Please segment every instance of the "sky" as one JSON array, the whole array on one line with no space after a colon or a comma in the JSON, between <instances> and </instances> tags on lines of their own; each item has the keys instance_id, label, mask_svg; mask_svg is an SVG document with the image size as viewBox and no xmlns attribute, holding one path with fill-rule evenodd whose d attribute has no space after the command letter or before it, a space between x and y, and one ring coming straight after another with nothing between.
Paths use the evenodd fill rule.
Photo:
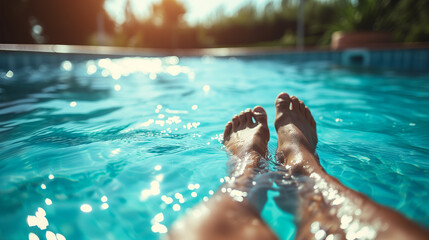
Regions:
<instances>
[{"instance_id":1,"label":"sky","mask_svg":"<svg viewBox=\"0 0 429 240\"><path fill-rule=\"evenodd\" d=\"M222 7L227 15L232 14L242 6L250 2L261 8L265 6L269 2L279 3L282 0L177 0L185 4L187 11L184 17L187 22L191 25L194 25L207 19L220 7ZM121 23L125 20L124 11L126 0L106 0L105 7L108 12L116 22ZM138 17L145 18L150 14L150 7L155 2L159 2L162 0L130 0L133 10Z\"/></svg>"}]
</instances>

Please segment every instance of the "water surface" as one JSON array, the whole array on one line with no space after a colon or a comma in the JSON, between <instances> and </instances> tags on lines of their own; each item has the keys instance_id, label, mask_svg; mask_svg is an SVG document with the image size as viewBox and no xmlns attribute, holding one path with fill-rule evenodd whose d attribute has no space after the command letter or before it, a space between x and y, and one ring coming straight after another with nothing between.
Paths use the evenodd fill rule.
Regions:
<instances>
[{"instance_id":1,"label":"water surface","mask_svg":"<svg viewBox=\"0 0 429 240\"><path fill-rule=\"evenodd\" d=\"M319 139L317 151L327 172L338 178L346 185L367 195L380 203L391 207L429 228L429 209L424 205L428 202L429 182L429 145L429 75L415 75L391 72L365 72L335 67L325 62L315 62L297 65L270 59L228 58L186 58L168 57L164 58L146 58L98 59L82 62L65 61L60 66L42 65L37 69L16 71L7 69L0 72L0 233L6 239L26 239L36 234L41 240L56 234L56 238L80 239L156 239L166 232L172 223L188 209L211 196L226 175L227 156L222 149L221 136L225 123L242 110L260 105L267 110L271 130L270 151L274 155L277 138L273 124L275 110L273 102L279 92L285 91L302 99L310 108L316 120ZM292 239L294 234L293 216L280 210L272 200L279 192L270 191L268 201L261 214L282 239Z\"/></svg>"}]
</instances>

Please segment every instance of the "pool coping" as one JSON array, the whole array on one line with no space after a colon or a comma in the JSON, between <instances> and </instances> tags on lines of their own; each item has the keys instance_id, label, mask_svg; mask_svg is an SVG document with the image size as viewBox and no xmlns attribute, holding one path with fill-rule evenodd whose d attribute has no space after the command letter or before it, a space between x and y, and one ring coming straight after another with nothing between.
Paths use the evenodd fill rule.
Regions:
<instances>
[{"instance_id":1,"label":"pool coping","mask_svg":"<svg viewBox=\"0 0 429 240\"><path fill-rule=\"evenodd\" d=\"M170 49L140 48L101 46L77 45L43 44L0 44L0 52L25 52L44 53L67 54L103 55L116 56L195 56L202 56L206 55L215 56L238 56L261 55L297 53L324 52L339 52L346 51L349 49L333 50L328 47L308 47L303 50L299 50L294 48L274 47L236 47L214 48ZM353 48L354 49L379 50L421 49L429 49L429 43L412 43L408 44L385 44L369 45L365 47Z\"/></svg>"}]
</instances>

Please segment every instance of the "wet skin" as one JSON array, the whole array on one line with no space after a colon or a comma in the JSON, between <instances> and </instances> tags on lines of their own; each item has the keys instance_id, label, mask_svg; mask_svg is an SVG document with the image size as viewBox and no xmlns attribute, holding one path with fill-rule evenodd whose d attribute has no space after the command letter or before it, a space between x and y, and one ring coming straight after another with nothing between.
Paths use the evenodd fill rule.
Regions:
<instances>
[{"instance_id":1,"label":"wet skin","mask_svg":"<svg viewBox=\"0 0 429 240\"><path fill-rule=\"evenodd\" d=\"M427 239L429 232L396 212L374 202L365 196L344 186L335 178L327 174L322 167L315 152L317 142L316 125L311 113L304 103L294 96L290 97L285 93L281 93L275 100L276 111L275 126L278 133L278 146L277 153L282 163L286 166L290 166L293 176L308 176L310 180L298 193L297 225L298 229L296 239L310 239L314 237L321 239L357 239L361 238L370 239Z\"/></svg>"},{"instance_id":2,"label":"wet skin","mask_svg":"<svg viewBox=\"0 0 429 240\"><path fill-rule=\"evenodd\" d=\"M198 205L194 208L185 216L174 224L168 234L168 239L202 239L206 240L225 239L234 239L265 240L278 239L262 219L256 206L252 204L248 201L247 194L250 190L259 162L263 160L267 153L267 145L269 138L269 132L267 122L267 116L263 107L256 107L252 110L247 110L233 117L232 121L227 123L224 133L224 143L225 147L230 154L231 158L235 165L229 176L231 180L221 186L215 194L209 200Z\"/></svg>"},{"instance_id":3,"label":"wet skin","mask_svg":"<svg viewBox=\"0 0 429 240\"><path fill-rule=\"evenodd\" d=\"M326 173L320 164L315 151L317 143L316 124L310 111L301 100L282 92L276 99L275 104L276 108L275 125L278 136L278 148L276 154L280 163L290 170L293 176L304 176L309 180L298 187L296 198L297 206L293 211L296 215L297 232L296 239L379 239L425 239L429 236L429 232L391 209L382 206L372 201L365 196L342 185L338 180ZM230 174L230 181L220 187L216 194L206 202L200 204L172 226L167 239L278 239L260 217L258 203L247 199L247 195L251 190L253 180L258 166L267 154L267 145L269 138L269 132L267 124L267 116L263 108L258 106L253 109L242 112L226 124L224 135L224 144L236 166ZM281 200L276 200L279 207L290 212Z\"/></svg>"}]
</instances>

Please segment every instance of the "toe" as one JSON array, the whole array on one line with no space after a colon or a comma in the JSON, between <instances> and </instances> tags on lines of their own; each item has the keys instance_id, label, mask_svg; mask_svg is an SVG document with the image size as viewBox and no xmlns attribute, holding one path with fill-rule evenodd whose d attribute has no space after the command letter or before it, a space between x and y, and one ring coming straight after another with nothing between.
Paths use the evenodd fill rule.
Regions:
<instances>
[{"instance_id":1,"label":"toe","mask_svg":"<svg viewBox=\"0 0 429 240\"><path fill-rule=\"evenodd\" d=\"M232 130L234 131L238 129L239 125L239 119L238 115L235 115L232 119Z\"/></svg>"},{"instance_id":2,"label":"toe","mask_svg":"<svg viewBox=\"0 0 429 240\"><path fill-rule=\"evenodd\" d=\"M239 126L241 127L245 127L246 123L247 123L246 118L246 116L244 112L242 112L244 111L240 112L239 117Z\"/></svg>"},{"instance_id":3,"label":"toe","mask_svg":"<svg viewBox=\"0 0 429 240\"><path fill-rule=\"evenodd\" d=\"M229 139L231 133L232 127L232 122L230 121L226 124L225 128L224 133L223 137L224 135L224 141Z\"/></svg>"},{"instance_id":4,"label":"toe","mask_svg":"<svg viewBox=\"0 0 429 240\"><path fill-rule=\"evenodd\" d=\"M310 123L311 126L315 128L316 124L314 119L311 113L311 112L307 106L305 106L305 114L306 118Z\"/></svg>"},{"instance_id":5,"label":"toe","mask_svg":"<svg viewBox=\"0 0 429 240\"><path fill-rule=\"evenodd\" d=\"M290 98L288 94L283 92L279 94L276 99L275 104L276 107L282 107L282 106L286 108L289 108L290 102Z\"/></svg>"},{"instance_id":6,"label":"toe","mask_svg":"<svg viewBox=\"0 0 429 240\"><path fill-rule=\"evenodd\" d=\"M299 104L300 106L299 99L297 97L293 96L291 98L292 105L291 103L292 107L291 111L292 110L295 111L299 111Z\"/></svg>"},{"instance_id":7,"label":"toe","mask_svg":"<svg viewBox=\"0 0 429 240\"><path fill-rule=\"evenodd\" d=\"M253 123L252 120L252 113L251 109L246 109L245 113L246 121L247 124L251 124Z\"/></svg>"},{"instance_id":8,"label":"toe","mask_svg":"<svg viewBox=\"0 0 429 240\"><path fill-rule=\"evenodd\" d=\"M305 114L305 107L306 107L303 101L299 100L299 108L301 112Z\"/></svg>"},{"instance_id":9,"label":"toe","mask_svg":"<svg viewBox=\"0 0 429 240\"><path fill-rule=\"evenodd\" d=\"M261 124L267 126L267 115L264 109L260 106L256 106L253 110L253 117L255 118L256 122Z\"/></svg>"},{"instance_id":10,"label":"toe","mask_svg":"<svg viewBox=\"0 0 429 240\"><path fill-rule=\"evenodd\" d=\"M310 123L312 127L315 127L316 124L314 119L311 113L311 112L307 106L306 105L305 110L306 117Z\"/></svg>"},{"instance_id":11,"label":"toe","mask_svg":"<svg viewBox=\"0 0 429 240\"><path fill-rule=\"evenodd\" d=\"M307 120L311 123L312 121L312 117L309 109L306 105L305 107L305 115Z\"/></svg>"}]
</instances>

